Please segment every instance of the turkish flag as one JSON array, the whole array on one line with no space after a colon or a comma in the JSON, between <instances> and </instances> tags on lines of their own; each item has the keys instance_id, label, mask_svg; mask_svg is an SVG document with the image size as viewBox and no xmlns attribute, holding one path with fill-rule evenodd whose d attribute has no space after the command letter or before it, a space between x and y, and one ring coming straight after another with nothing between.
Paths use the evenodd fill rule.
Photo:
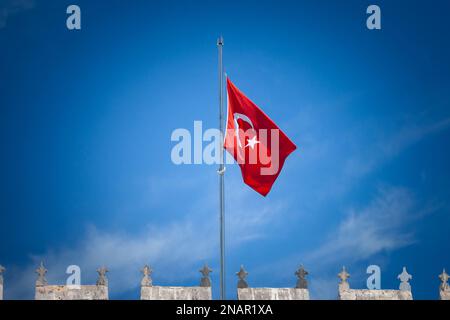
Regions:
<instances>
[{"instance_id":1,"label":"turkish flag","mask_svg":"<svg viewBox=\"0 0 450 320\"><path fill-rule=\"evenodd\" d=\"M260 194L266 196L280 173L285 161L289 154L295 150L296 146L262 110L249 99L227 78L228 107L227 128L225 136L224 148L231 154L240 166L244 182Z\"/></svg>"}]
</instances>

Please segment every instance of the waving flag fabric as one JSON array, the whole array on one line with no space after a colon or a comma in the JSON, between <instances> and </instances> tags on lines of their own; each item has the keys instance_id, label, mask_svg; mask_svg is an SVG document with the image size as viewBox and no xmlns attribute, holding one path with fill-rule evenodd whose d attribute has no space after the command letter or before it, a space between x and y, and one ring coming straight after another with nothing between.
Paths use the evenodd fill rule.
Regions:
<instances>
[{"instance_id":1,"label":"waving flag fabric","mask_svg":"<svg viewBox=\"0 0 450 320\"><path fill-rule=\"evenodd\" d=\"M262 110L249 99L227 78L228 107L227 128L225 139L224 147L234 158L240 166L244 182L260 194L266 196L280 173L285 161L289 154L295 150L296 146Z\"/></svg>"}]
</instances>

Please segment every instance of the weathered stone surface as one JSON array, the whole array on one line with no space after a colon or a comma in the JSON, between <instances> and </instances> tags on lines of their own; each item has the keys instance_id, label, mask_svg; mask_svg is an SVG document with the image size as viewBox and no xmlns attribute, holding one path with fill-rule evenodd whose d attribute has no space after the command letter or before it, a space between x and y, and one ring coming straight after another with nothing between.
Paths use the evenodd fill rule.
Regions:
<instances>
[{"instance_id":1,"label":"weathered stone surface","mask_svg":"<svg viewBox=\"0 0 450 320\"><path fill-rule=\"evenodd\" d=\"M1 265L0 266L0 285L3 285L3 274L6 269Z\"/></svg>"},{"instance_id":2,"label":"weathered stone surface","mask_svg":"<svg viewBox=\"0 0 450 320\"><path fill-rule=\"evenodd\" d=\"M348 281L348 278L350 278L350 275L346 270L345 266L343 266L342 271L338 274L338 278L340 279L339 287L339 291L347 290L351 289L350 288Z\"/></svg>"},{"instance_id":3,"label":"weathered stone surface","mask_svg":"<svg viewBox=\"0 0 450 320\"><path fill-rule=\"evenodd\" d=\"M3 300L3 273L6 269L2 266L0 264L0 300Z\"/></svg>"},{"instance_id":4,"label":"weathered stone surface","mask_svg":"<svg viewBox=\"0 0 450 320\"><path fill-rule=\"evenodd\" d=\"M306 278L306 277L309 273L308 272L304 267L305 266L301 265L298 270L294 273L297 277L298 278L296 286L297 289L306 289L308 288L308 284Z\"/></svg>"},{"instance_id":5,"label":"weathered stone surface","mask_svg":"<svg viewBox=\"0 0 450 320\"><path fill-rule=\"evenodd\" d=\"M41 264L35 272L38 274L38 278L36 281L35 285L38 286L44 286L48 284L46 279L45 276L48 270L45 268L43 263L41 260Z\"/></svg>"},{"instance_id":6,"label":"weathered stone surface","mask_svg":"<svg viewBox=\"0 0 450 320\"><path fill-rule=\"evenodd\" d=\"M108 286L87 285L77 286L53 285L47 285L45 286L36 286L35 296L35 300L108 300Z\"/></svg>"},{"instance_id":7,"label":"weathered stone surface","mask_svg":"<svg viewBox=\"0 0 450 320\"><path fill-rule=\"evenodd\" d=\"M395 290L372 290L364 289L360 290L352 289L346 290L339 290L339 299L342 300L413 300L411 291Z\"/></svg>"},{"instance_id":8,"label":"weathered stone surface","mask_svg":"<svg viewBox=\"0 0 450 320\"><path fill-rule=\"evenodd\" d=\"M183 287L149 286L141 286L141 300L212 300L212 294L211 287Z\"/></svg>"},{"instance_id":9,"label":"weathered stone surface","mask_svg":"<svg viewBox=\"0 0 450 320\"><path fill-rule=\"evenodd\" d=\"M440 299L443 300L450 300L450 291L440 291Z\"/></svg>"},{"instance_id":10,"label":"weathered stone surface","mask_svg":"<svg viewBox=\"0 0 450 320\"><path fill-rule=\"evenodd\" d=\"M98 269L97 270L97 271L99 275L98 279L96 283L97 286L108 286L108 280L106 276L106 273L110 271L105 267L104 266Z\"/></svg>"},{"instance_id":11,"label":"weathered stone surface","mask_svg":"<svg viewBox=\"0 0 450 320\"><path fill-rule=\"evenodd\" d=\"M450 276L446 273L445 268L442 273L442 274L439 275L439 279L441 280L441 283L439 287L440 295L440 299L443 300L450 300L450 286L448 283L449 278L450 280Z\"/></svg>"},{"instance_id":12,"label":"weathered stone surface","mask_svg":"<svg viewBox=\"0 0 450 320\"><path fill-rule=\"evenodd\" d=\"M288 288L238 288L238 300L310 300L308 289Z\"/></svg>"},{"instance_id":13,"label":"weathered stone surface","mask_svg":"<svg viewBox=\"0 0 450 320\"><path fill-rule=\"evenodd\" d=\"M143 269L141 271L143 274L144 275L141 281L141 286L152 286L152 282L151 275L153 271L150 266L146 265L145 265Z\"/></svg>"},{"instance_id":14,"label":"weathered stone surface","mask_svg":"<svg viewBox=\"0 0 450 320\"><path fill-rule=\"evenodd\" d=\"M240 270L240 271L235 274L238 276L238 283L237 287L240 288L248 288L248 284L246 281L246 277L248 276L248 272L244 269L243 265L241 265Z\"/></svg>"},{"instance_id":15,"label":"weathered stone surface","mask_svg":"<svg viewBox=\"0 0 450 320\"><path fill-rule=\"evenodd\" d=\"M412 275L411 275L407 272L406 267L403 267L403 270L401 274L397 277L401 282L399 288L400 290L405 291L411 291L411 287L408 281L412 279Z\"/></svg>"},{"instance_id":16,"label":"weathered stone surface","mask_svg":"<svg viewBox=\"0 0 450 320\"><path fill-rule=\"evenodd\" d=\"M200 286L203 287L211 287L211 281L209 275L212 271L207 265L206 263L203 268L199 271L202 275L202 277L200 281Z\"/></svg>"},{"instance_id":17,"label":"weathered stone surface","mask_svg":"<svg viewBox=\"0 0 450 320\"><path fill-rule=\"evenodd\" d=\"M350 278L350 274L346 270L344 266L342 270L338 275L341 280L338 287L338 299L343 300L413 300L411 291L411 287L408 281L412 279L412 276L406 271L406 267L403 267L402 273L397 277L401 282L399 289L401 290L380 290L358 289L350 289L350 285L348 282L348 278Z\"/></svg>"}]
</instances>

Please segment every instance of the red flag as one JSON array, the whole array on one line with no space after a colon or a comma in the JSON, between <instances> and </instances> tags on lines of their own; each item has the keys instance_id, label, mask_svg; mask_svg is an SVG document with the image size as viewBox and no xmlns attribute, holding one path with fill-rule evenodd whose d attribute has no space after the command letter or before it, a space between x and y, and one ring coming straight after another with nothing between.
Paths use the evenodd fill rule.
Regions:
<instances>
[{"instance_id":1,"label":"red flag","mask_svg":"<svg viewBox=\"0 0 450 320\"><path fill-rule=\"evenodd\" d=\"M280 173L286 158L296 149L295 145L264 112L249 99L227 78L228 106L228 110L227 129L225 139L224 147L234 158L240 166L244 182L260 194L266 196Z\"/></svg>"}]
</instances>

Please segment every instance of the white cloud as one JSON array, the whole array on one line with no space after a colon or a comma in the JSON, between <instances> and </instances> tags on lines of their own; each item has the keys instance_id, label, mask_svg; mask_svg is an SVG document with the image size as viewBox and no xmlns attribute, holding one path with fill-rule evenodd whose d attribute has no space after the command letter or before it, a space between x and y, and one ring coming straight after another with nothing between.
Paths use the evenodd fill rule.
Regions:
<instances>
[{"instance_id":1,"label":"white cloud","mask_svg":"<svg viewBox=\"0 0 450 320\"><path fill-rule=\"evenodd\" d=\"M117 294L135 287L139 284L139 271L145 263L151 264L155 269L155 278L161 281L169 281L175 279L182 281L193 276L202 263L210 260L213 255L216 244L210 231L202 226L194 226L189 220L169 225L150 227L138 235L100 231L91 226L83 239L72 247L65 247L55 250L51 250L41 255L35 255L31 257L32 263L23 270L14 271L19 277L12 279L7 291L11 292L9 298L30 298L30 291L33 287L35 276L33 271L42 259L49 271L48 278L50 283L64 284L66 278L65 271L68 265L73 264L79 265L82 269L82 283L95 283L96 275L95 271L99 266L106 265L110 270L110 291Z\"/></svg>"},{"instance_id":2,"label":"white cloud","mask_svg":"<svg viewBox=\"0 0 450 320\"><path fill-rule=\"evenodd\" d=\"M376 194L368 204L360 208L352 208L348 210L343 220L316 249L303 252L298 252L281 260L266 264L256 270L252 270L252 274L266 275L274 270L294 270L301 261L310 272L310 281L311 298L316 299L335 299L337 295L337 287L338 281L337 274L342 265L350 266L355 265L382 253L388 252L411 245L417 241L414 226L421 219L437 210L438 206L434 204L423 207L419 206L414 196L408 189L400 187L385 187L379 188ZM351 278L356 281L365 274L354 270ZM282 274L280 279L286 276Z\"/></svg>"},{"instance_id":3,"label":"white cloud","mask_svg":"<svg viewBox=\"0 0 450 320\"><path fill-rule=\"evenodd\" d=\"M135 289L137 299L140 276L138 270L146 263L153 264L155 282L181 283L199 278L198 269L205 261L213 267L218 255L218 200L216 194L207 191L207 195L190 203L181 221L167 222L146 227L138 234L105 231L92 227L78 243L32 256L30 265L24 268L10 268L9 273L13 274L10 284L5 286L7 298L32 298L35 278L34 270L40 261L44 260L49 270L48 279L53 283L64 283L66 267L71 263L82 266L84 283L96 281L95 269L101 265L107 265L111 271L109 275L112 296ZM334 298L337 282L334 274L330 275L329 270L338 264L356 262L384 251L389 251L413 244L415 239L411 224L424 214L433 210L419 208L411 192L403 188L384 187L365 207L349 209L346 216L337 228L317 250L295 254L280 261L262 266L256 270L252 270L252 274L264 275L278 268L282 270L294 270L301 260L313 274L311 288L315 298ZM281 214L286 215L289 204L273 201L253 201L252 197L260 197L242 183L237 166L234 174L227 174L227 246L231 249L243 243L266 236L265 228L283 220L277 218ZM354 169L357 174L352 175L345 171L341 177L343 182L352 183L404 149L427 135L449 127L450 118L427 126L409 126L386 139L387 143L368 146L369 153L355 153L347 159L349 170ZM176 188L181 192L187 192L196 187L195 182L205 184L204 190L217 190L217 184L211 185L206 181L193 179L181 185L176 177L169 178L165 177L150 185L150 206L165 194L159 189ZM325 141L325 147L317 149L321 157L327 156L327 150L333 143ZM365 164L368 160L369 166L358 171L356 164ZM318 197L310 197L317 203L324 199ZM321 187L331 184L323 180Z\"/></svg>"},{"instance_id":4,"label":"white cloud","mask_svg":"<svg viewBox=\"0 0 450 320\"><path fill-rule=\"evenodd\" d=\"M148 262L154 269L154 283L162 282L174 284L180 284L201 279L198 270L206 261L218 273L217 267L218 251L218 200L214 197L203 198L201 207L195 202L189 205L182 220L171 222L166 220L160 224L148 226L138 234L100 230L92 225L78 243L49 250L43 254L31 254L31 263L24 268L12 267L8 273L12 276L5 285L5 294L7 299L32 299L36 276L34 272L40 261L44 261L45 265L49 271L47 278L51 284L64 284L66 278L65 271L68 265L75 264L82 268L82 284L95 283L97 275L95 270L104 264L110 271L109 275L110 295L114 296L134 289L138 299L138 288L141 276L139 270ZM227 223L228 231L227 246L229 251L243 243L264 237L264 228L272 223L283 207L276 204L269 205L262 201L259 206L252 206L248 201L252 191L242 191L244 187L240 181L241 188L231 188L229 198L233 200L227 210ZM231 185L238 184L232 178L227 180Z\"/></svg>"},{"instance_id":5,"label":"white cloud","mask_svg":"<svg viewBox=\"0 0 450 320\"><path fill-rule=\"evenodd\" d=\"M307 259L315 264L328 264L336 262L349 263L368 258L381 252L393 250L410 245L415 242L414 231L411 224L435 209L430 207L425 209L418 208L413 195L406 188L392 187L381 187L374 199L365 207L361 209L350 209L345 218L340 224L335 232L329 236L328 240L316 250L308 255Z\"/></svg>"}]
</instances>

